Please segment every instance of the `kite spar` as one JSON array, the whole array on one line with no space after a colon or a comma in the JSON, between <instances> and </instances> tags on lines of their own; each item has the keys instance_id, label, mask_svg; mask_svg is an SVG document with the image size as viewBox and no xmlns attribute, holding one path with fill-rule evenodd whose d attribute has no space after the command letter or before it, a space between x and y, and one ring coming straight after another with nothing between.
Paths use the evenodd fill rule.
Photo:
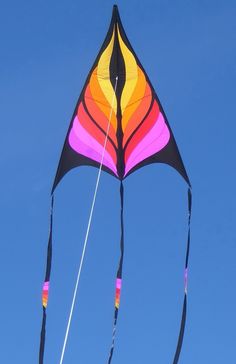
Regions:
<instances>
[{"instance_id":1,"label":"kite spar","mask_svg":"<svg viewBox=\"0 0 236 364\"><path fill-rule=\"evenodd\" d=\"M48 301L52 255L52 234L54 191L65 174L73 168L85 165L98 168L98 174L85 238L83 251L78 273L63 346L60 362L62 364L77 292L83 260L86 248L100 177L102 171L109 173L120 181L120 198L121 204L120 219L121 223L120 256L116 279L116 285L113 332L108 364L110 364L113 354L122 282L122 273L124 250L124 223L123 218L124 196L124 189L123 180L138 169L152 163L165 163L176 169L188 184L188 233L184 274L184 295L181 324L173 364L178 363L183 341L185 327L187 307L187 292L188 266L190 243L190 228L192 197L191 192L191 185L173 134L164 111L153 87L145 71L135 53L126 35L121 22L117 6L114 5L110 26L104 42L88 76L75 108L65 141L53 186L51 196L51 205L50 226L46 272L42 298L43 310L43 315L40 344L39 364L43 364L45 342L46 312Z\"/></svg>"}]
</instances>

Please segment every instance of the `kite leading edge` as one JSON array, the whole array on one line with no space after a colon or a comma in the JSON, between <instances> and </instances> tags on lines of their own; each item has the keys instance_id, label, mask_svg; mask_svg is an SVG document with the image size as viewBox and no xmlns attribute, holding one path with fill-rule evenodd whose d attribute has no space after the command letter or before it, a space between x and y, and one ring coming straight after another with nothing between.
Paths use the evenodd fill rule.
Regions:
<instances>
[{"instance_id":1,"label":"kite leading edge","mask_svg":"<svg viewBox=\"0 0 236 364\"><path fill-rule=\"evenodd\" d=\"M181 324L177 346L172 364L177 364L182 346L186 319L188 266L190 243L190 228L192 197L191 192L191 185L173 134L164 111L156 93L145 71L135 53L126 35L120 19L118 8L114 5L110 26L103 44L87 78L75 108L64 144L51 194L51 213L46 272L42 298L43 310L43 315L40 344L39 364L43 364L45 340L46 312L50 282L50 278L52 255L52 233L54 192L56 187L66 173L73 168L83 165L97 167L99 170L84 247L86 247L100 176L102 170L120 180L121 222L120 257L118 267L116 281L114 322L111 347L108 362L110 364L112 360L122 284L122 271L124 251L124 223L123 219L124 193L123 180L138 169L152 163L165 163L176 169L188 184L188 234L186 252L184 276L184 297ZM77 279L69 323L72 315L83 258ZM60 364L62 363L69 327L68 325L62 354Z\"/></svg>"}]
</instances>

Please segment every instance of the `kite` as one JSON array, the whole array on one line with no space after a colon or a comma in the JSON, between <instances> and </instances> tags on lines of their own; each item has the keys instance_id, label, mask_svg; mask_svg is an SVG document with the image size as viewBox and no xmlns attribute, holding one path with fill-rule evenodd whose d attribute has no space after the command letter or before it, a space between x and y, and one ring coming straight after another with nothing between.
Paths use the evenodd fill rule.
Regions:
<instances>
[{"instance_id":1,"label":"kite","mask_svg":"<svg viewBox=\"0 0 236 364\"><path fill-rule=\"evenodd\" d=\"M105 171L120 181L120 199L121 203L120 214L121 233L120 242L120 255L116 278L113 331L112 336L112 342L107 363L110 364L113 356L116 328L120 303L124 249L124 223L123 218L124 196L124 188L123 181L131 174L140 168L152 163L164 163L169 165L179 172L188 185L188 231L184 275L184 296L180 329L173 364L177 364L179 359L182 346L186 320L187 302L188 266L190 243L190 225L192 200L191 185L173 134L164 111L157 95L145 71L135 53L127 37L121 22L117 6L114 5L110 26L103 44L88 76L77 103L68 129L51 193L51 210L46 272L42 296L43 315L42 324L39 357L39 364L43 364L45 340L46 314L50 284L50 278L52 255L52 236L53 214L54 191L64 175L73 168L84 165L96 167L99 169L97 179L82 256L61 356L60 364L62 363L78 286L81 269L89 232L101 171Z\"/></svg>"}]
</instances>

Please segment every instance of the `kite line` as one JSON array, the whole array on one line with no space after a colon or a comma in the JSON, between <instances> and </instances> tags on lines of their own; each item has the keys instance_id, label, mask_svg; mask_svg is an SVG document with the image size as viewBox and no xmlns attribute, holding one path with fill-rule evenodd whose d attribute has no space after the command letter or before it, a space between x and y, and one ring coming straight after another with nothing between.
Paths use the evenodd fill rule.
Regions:
<instances>
[{"instance_id":1,"label":"kite line","mask_svg":"<svg viewBox=\"0 0 236 364\"><path fill-rule=\"evenodd\" d=\"M113 107L115 99L118 80L118 76L116 76L115 81L116 79L114 91L108 123L106 133L106 135L103 148L101 160L97 177L94 193L90 212L89 217L86 233L84 242L82 254L81 258L78 272L72 300L69 316L65 335L61 354L60 361L59 363L62 364L63 362L69 332L76 298L78 289L79 282L85 254L89 235L92 220L94 208L96 200L97 193L100 180L103 163L106 148L107 144L110 127Z\"/></svg>"}]
</instances>

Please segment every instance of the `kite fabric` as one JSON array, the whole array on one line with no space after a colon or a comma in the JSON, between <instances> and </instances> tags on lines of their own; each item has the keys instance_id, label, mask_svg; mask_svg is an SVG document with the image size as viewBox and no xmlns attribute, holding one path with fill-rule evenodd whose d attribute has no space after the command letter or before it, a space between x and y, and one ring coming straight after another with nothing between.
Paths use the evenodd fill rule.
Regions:
<instances>
[{"instance_id":1,"label":"kite fabric","mask_svg":"<svg viewBox=\"0 0 236 364\"><path fill-rule=\"evenodd\" d=\"M46 312L50 282L52 247L53 197L55 189L65 174L73 168L84 165L100 168L120 180L121 224L120 257L116 280L114 324L112 338L112 343L108 363L112 360L122 284L122 271L124 251L124 223L123 219L124 193L123 180L138 169L152 163L165 163L176 169L188 184L188 233L184 277L184 299L179 336L173 364L177 364L182 346L186 319L188 266L190 243L190 226L192 199L190 182L171 129L164 111L153 87L145 71L135 53L126 35L120 19L118 8L114 5L110 26L104 42L89 74L75 108L64 144L51 194L52 199L47 264L42 300L43 308L43 315L40 348L39 364L43 364L45 340Z\"/></svg>"}]
</instances>

